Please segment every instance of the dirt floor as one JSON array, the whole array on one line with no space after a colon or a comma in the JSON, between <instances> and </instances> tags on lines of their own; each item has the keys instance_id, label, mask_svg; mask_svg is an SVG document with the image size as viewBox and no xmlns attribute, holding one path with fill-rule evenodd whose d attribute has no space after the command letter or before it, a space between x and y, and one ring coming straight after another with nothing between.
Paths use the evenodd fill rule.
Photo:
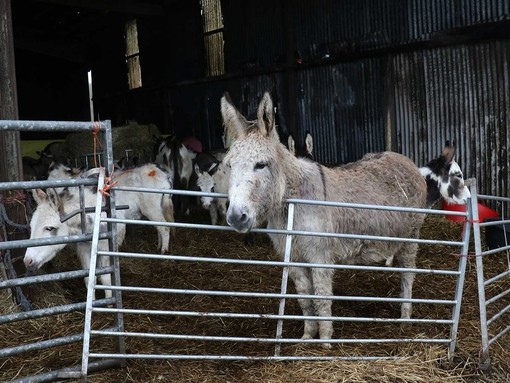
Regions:
<instances>
[{"instance_id":1,"label":"dirt floor","mask_svg":"<svg viewBox=\"0 0 510 383\"><path fill-rule=\"evenodd\" d=\"M491 346L491 369L483 372L479 367L481 341L475 258L468 261L457 348L454 358L448 362L446 345L400 344L393 345L337 344L328 352L319 345L290 344L282 347L282 355L334 355L344 357L358 355L398 356L398 360L356 361L239 361L147 360L129 359L124 367L90 374L88 381L94 383L119 382L265 382L269 383L398 382L406 383L473 382L509 382L510 378L509 335L504 336ZM233 265L126 258L121 260L121 276L123 285L210 290L266 292L280 292L281 269L274 267ZM257 337L274 337L275 322L262 317L256 320L160 315L154 316L125 314L125 331L163 333ZM275 259L268 237L258 233L252 246L245 245L244 236L235 233L206 230L177 229L172 241L172 254L262 260ZM163 294L139 292L123 292L123 306L129 308L149 308L158 310L277 313L278 300L266 298L252 299L241 297ZM153 339L128 337L125 346L128 353L189 355L201 352L208 355L272 355L274 347L266 344ZM0 326L0 348L81 332L84 313L76 312ZM81 342L0 360L0 382L81 363ZM444 325L417 325L397 327L393 324L337 322L334 336L345 338L391 337L440 338L448 337L449 327ZM399 273L387 273L340 271L335 276L335 292L339 295L359 295L399 297ZM38 307L83 301L86 292L82 279L43 285L37 289L34 302ZM333 304L334 315L390 318L399 317L399 303L339 301ZM455 281L450 277L417 275L414 287L414 298L453 299ZM458 250L448 246L420 245L418 268L456 269ZM441 216L428 216L422 229L421 237L460 241L462 224L447 221ZM141 226L129 228L127 239L121 250L144 253L156 253L157 236L153 228ZM415 304L413 318L450 318L451 306L431 306ZM76 269L79 265L73 254L67 251L61 254L46 268L46 272ZM485 262L486 273L492 274L509 268L506 255L500 255ZM298 338L302 335L302 320L285 323L283 337ZM115 341L107 337L92 341L91 352L111 351ZM112 325L111 314L93 313L94 328L104 328ZM7 296L0 295L0 314L17 311ZM288 300L286 314L301 314L297 302ZM199 212L196 221L206 223L208 216ZM75 380L61 380L67 382L79 382Z\"/></svg>"}]
</instances>

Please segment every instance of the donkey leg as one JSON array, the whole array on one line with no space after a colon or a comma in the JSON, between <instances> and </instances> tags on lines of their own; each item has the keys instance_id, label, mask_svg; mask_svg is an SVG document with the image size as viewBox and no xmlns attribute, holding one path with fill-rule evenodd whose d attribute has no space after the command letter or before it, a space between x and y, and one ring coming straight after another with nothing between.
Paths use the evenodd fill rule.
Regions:
<instances>
[{"instance_id":1,"label":"donkey leg","mask_svg":"<svg viewBox=\"0 0 510 383\"><path fill-rule=\"evenodd\" d=\"M112 284L111 273L99 275L99 279L100 283L104 286L111 286ZM99 256L97 262L99 267L106 267L110 266L111 262L110 257L106 256ZM108 244L106 240L100 241L98 246L100 250L108 250ZM112 298L112 290L104 290L105 298Z\"/></svg>"},{"instance_id":2,"label":"donkey leg","mask_svg":"<svg viewBox=\"0 0 510 383\"><path fill-rule=\"evenodd\" d=\"M226 222L227 204L227 200L223 198L219 198L218 201L217 205L218 207L218 212L219 220L220 224L224 225L228 224Z\"/></svg>"},{"instance_id":3,"label":"donkey leg","mask_svg":"<svg viewBox=\"0 0 510 383\"><path fill-rule=\"evenodd\" d=\"M210 204L209 210L210 216L212 225L217 225L218 221L218 211L217 202L216 204L214 200L213 203Z\"/></svg>"},{"instance_id":4,"label":"donkey leg","mask_svg":"<svg viewBox=\"0 0 510 383\"><path fill-rule=\"evenodd\" d=\"M309 295L313 294L313 290L311 276L308 268L292 267L289 270L289 275L293 281L298 294ZM316 335L318 331L318 323L314 320L304 320L304 333L301 339L313 339ZM313 304L310 299L298 299L298 302L302 310L304 316L311 316L315 315Z\"/></svg>"},{"instance_id":5,"label":"donkey leg","mask_svg":"<svg viewBox=\"0 0 510 383\"><path fill-rule=\"evenodd\" d=\"M87 243L77 243L76 250L77 248L77 252L82 269L90 269L90 262L91 246L90 242L85 242ZM89 277L84 277L85 286L88 290L89 281ZM96 299L95 289L93 292L93 300L97 300Z\"/></svg>"},{"instance_id":6,"label":"donkey leg","mask_svg":"<svg viewBox=\"0 0 510 383\"><path fill-rule=\"evenodd\" d=\"M158 226L157 229L158 233L158 237L160 238L159 242L161 242L160 248L161 250L161 254L167 253L169 249L170 235L170 228L168 227Z\"/></svg>"},{"instance_id":7,"label":"donkey leg","mask_svg":"<svg viewBox=\"0 0 510 383\"><path fill-rule=\"evenodd\" d=\"M333 283L334 269L317 268L312 268L311 272L313 283L313 292L315 295L328 296L333 296ZM323 317L330 317L332 314L332 300L318 299L313 301L316 314ZM319 331L320 339L331 339L333 334L333 324L331 320L319 321ZM325 343L322 345L326 348L331 348L331 343Z\"/></svg>"},{"instance_id":8,"label":"donkey leg","mask_svg":"<svg viewBox=\"0 0 510 383\"><path fill-rule=\"evenodd\" d=\"M418 244L414 243L406 243L401 248L399 252L395 257L399 265L404 268L416 268L416 255L418 248ZM415 273L409 272L403 272L401 275L401 297L407 299L411 299ZM412 303L408 302L401 303L401 319L407 319L411 318L412 310Z\"/></svg>"}]
</instances>

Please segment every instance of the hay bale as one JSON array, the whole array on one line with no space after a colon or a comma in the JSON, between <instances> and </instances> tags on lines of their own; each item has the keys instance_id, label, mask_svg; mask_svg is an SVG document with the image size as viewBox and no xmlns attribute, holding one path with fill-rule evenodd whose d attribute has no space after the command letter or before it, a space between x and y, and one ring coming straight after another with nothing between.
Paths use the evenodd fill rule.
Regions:
<instances>
[{"instance_id":1,"label":"hay bale","mask_svg":"<svg viewBox=\"0 0 510 383\"><path fill-rule=\"evenodd\" d=\"M139 164L147 163L153 160L153 152L156 142L154 137L159 137L160 133L157 127L153 124L142 125L135 122L132 122L126 126L112 127L113 153L114 159L118 160L125 156L125 150L132 150L131 155L139 157ZM69 149L78 162L78 165L85 166L85 156L92 154L94 151L94 141L92 132L80 132L69 134L66 139L66 143ZM101 151L101 147L96 147L96 151ZM102 143L102 137L100 134L100 139Z\"/></svg>"}]
</instances>

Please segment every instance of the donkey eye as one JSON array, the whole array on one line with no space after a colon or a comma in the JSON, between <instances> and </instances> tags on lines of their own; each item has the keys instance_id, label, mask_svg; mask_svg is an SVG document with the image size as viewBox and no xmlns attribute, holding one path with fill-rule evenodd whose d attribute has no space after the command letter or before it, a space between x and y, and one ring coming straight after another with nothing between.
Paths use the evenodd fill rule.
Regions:
<instances>
[{"instance_id":1,"label":"donkey eye","mask_svg":"<svg viewBox=\"0 0 510 383\"><path fill-rule=\"evenodd\" d=\"M51 226L47 226L46 225L45 230L50 232L56 229L56 228Z\"/></svg>"},{"instance_id":2,"label":"donkey eye","mask_svg":"<svg viewBox=\"0 0 510 383\"><path fill-rule=\"evenodd\" d=\"M257 164L256 162L254 169L256 170L260 170L265 168L266 166L267 168L267 163L262 162L258 162Z\"/></svg>"}]
</instances>

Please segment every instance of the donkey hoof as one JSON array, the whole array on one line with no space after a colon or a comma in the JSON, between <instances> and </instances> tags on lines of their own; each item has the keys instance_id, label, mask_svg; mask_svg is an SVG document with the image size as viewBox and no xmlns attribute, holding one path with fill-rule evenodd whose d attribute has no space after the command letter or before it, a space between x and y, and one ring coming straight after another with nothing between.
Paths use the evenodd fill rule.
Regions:
<instances>
[{"instance_id":1,"label":"donkey hoof","mask_svg":"<svg viewBox=\"0 0 510 383\"><path fill-rule=\"evenodd\" d=\"M322 343L322 347L327 350L333 349L332 348L332 347L331 343Z\"/></svg>"}]
</instances>

